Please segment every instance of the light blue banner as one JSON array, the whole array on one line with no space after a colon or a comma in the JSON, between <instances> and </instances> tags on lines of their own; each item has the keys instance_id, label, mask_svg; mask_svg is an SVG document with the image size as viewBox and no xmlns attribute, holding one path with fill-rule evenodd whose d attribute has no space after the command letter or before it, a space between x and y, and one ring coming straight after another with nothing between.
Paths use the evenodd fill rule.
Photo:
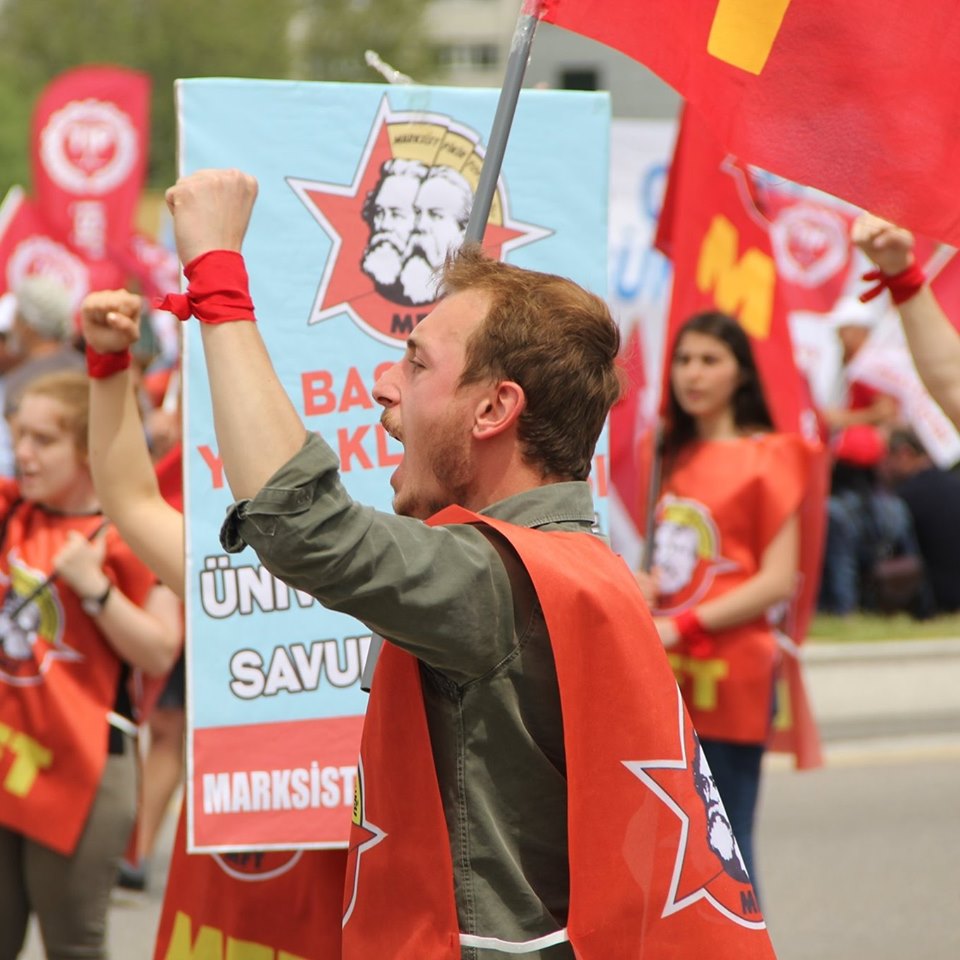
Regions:
<instances>
[{"instance_id":1,"label":"light blue banner","mask_svg":"<svg viewBox=\"0 0 960 960\"><path fill-rule=\"evenodd\" d=\"M499 91L424 87L202 79L178 84L181 174L207 167L237 167L257 177L260 192L244 248L260 327L279 375L308 427L321 433L341 455L343 479L354 498L390 510L389 478L400 448L381 433L371 392L378 366L398 361L405 336L434 299L426 279L434 262L460 235ZM272 580L251 550L228 558L219 546L218 529L231 498L219 467L199 332L189 324L186 346L189 700L193 729L362 714L366 699L357 682L369 632L357 622L326 610ZM510 263L570 276L599 295L605 294L609 109L607 95L525 90L520 101L485 244Z\"/></svg>"}]
</instances>

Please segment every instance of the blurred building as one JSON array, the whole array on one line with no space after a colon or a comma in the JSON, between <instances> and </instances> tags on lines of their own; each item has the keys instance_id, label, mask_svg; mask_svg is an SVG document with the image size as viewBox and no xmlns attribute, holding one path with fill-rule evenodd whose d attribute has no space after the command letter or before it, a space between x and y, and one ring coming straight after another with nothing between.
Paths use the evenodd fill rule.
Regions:
<instances>
[{"instance_id":1,"label":"blurred building","mask_svg":"<svg viewBox=\"0 0 960 960\"><path fill-rule=\"evenodd\" d=\"M639 63L599 43L546 24L539 24L524 85L561 89L610 90L614 117L674 118L679 104L677 94ZM520 6L520 0L432 0L426 15L427 28L437 56L439 82L460 86L480 86L497 87L501 85Z\"/></svg>"}]
</instances>

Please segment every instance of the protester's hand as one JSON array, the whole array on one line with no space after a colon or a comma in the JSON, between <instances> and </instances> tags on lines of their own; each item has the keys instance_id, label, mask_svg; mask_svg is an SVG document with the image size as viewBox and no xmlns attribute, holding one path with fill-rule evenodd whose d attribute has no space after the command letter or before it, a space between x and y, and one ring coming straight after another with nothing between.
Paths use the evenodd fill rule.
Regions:
<instances>
[{"instance_id":1,"label":"protester's hand","mask_svg":"<svg viewBox=\"0 0 960 960\"><path fill-rule=\"evenodd\" d=\"M66 542L53 559L53 567L59 577L76 593L81 597L93 597L101 595L107 587L108 579L102 568L106 550L105 531L100 531L90 541L78 531L73 530L68 533Z\"/></svg>"},{"instance_id":2,"label":"protester's hand","mask_svg":"<svg viewBox=\"0 0 960 960\"><path fill-rule=\"evenodd\" d=\"M174 230L178 254L182 263L187 264L202 254L214 250L240 251L259 187L255 178L236 169L205 169L180 179L165 193L166 203L173 217Z\"/></svg>"},{"instance_id":3,"label":"protester's hand","mask_svg":"<svg viewBox=\"0 0 960 960\"><path fill-rule=\"evenodd\" d=\"M679 642L679 635L675 624L672 619L663 617L655 617L654 623L664 647L669 648L676 646Z\"/></svg>"},{"instance_id":4,"label":"protester's hand","mask_svg":"<svg viewBox=\"0 0 960 960\"><path fill-rule=\"evenodd\" d=\"M914 261L914 237L909 231L871 214L862 214L854 222L851 228L851 239L883 273L893 276L905 270Z\"/></svg>"},{"instance_id":5,"label":"protester's hand","mask_svg":"<svg viewBox=\"0 0 960 960\"><path fill-rule=\"evenodd\" d=\"M87 294L81 305L81 320L84 339L98 353L120 352L128 348L140 336L141 297L124 290L107 290Z\"/></svg>"}]
</instances>

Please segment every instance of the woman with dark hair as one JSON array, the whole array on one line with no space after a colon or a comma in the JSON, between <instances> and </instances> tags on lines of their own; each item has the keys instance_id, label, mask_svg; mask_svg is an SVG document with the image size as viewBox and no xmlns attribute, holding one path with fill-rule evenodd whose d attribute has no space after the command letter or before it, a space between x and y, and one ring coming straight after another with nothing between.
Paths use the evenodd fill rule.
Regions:
<instances>
[{"instance_id":1,"label":"woman with dark hair","mask_svg":"<svg viewBox=\"0 0 960 960\"><path fill-rule=\"evenodd\" d=\"M638 574L729 817L746 867L755 881L752 838L763 751L771 729L778 652L769 611L787 601L795 591L799 558L799 509L805 492L807 449L802 437L774 432L747 336L734 318L710 311L693 316L680 329L673 348L663 452L663 482L657 506L652 575Z\"/></svg>"}]
</instances>

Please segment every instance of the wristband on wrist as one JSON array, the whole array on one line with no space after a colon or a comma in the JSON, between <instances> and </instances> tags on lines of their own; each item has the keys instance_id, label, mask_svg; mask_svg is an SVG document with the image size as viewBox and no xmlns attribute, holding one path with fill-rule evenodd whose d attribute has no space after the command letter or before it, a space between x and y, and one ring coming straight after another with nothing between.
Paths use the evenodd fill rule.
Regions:
<instances>
[{"instance_id":1,"label":"wristband on wrist","mask_svg":"<svg viewBox=\"0 0 960 960\"><path fill-rule=\"evenodd\" d=\"M86 348L86 359L88 376L94 379L102 379L113 375L127 369L131 361L131 354L128 348L119 352L99 353L87 343Z\"/></svg>"},{"instance_id":2,"label":"wristband on wrist","mask_svg":"<svg viewBox=\"0 0 960 960\"><path fill-rule=\"evenodd\" d=\"M683 611L673 618L673 622L678 634L679 641L692 657L703 658L712 654L715 648L715 639L706 629L693 607Z\"/></svg>"},{"instance_id":3,"label":"wristband on wrist","mask_svg":"<svg viewBox=\"0 0 960 960\"><path fill-rule=\"evenodd\" d=\"M240 321L255 321L254 306L249 293L249 281L242 255L238 251L213 250L196 257L183 268L189 285L185 294L174 293L154 300L155 308L171 312L183 322L193 315L202 323L213 324Z\"/></svg>"},{"instance_id":4,"label":"wristband on wrist","mask_svg":"<svg viewBox=\"0 0 960 960\"><path fill-rule=\"evenodd\" d=\"M862 293L859 299L865 303L877 297L886 289L890 291L892 300L896 304L900 304L913 297L927 281L923 269L914 261L908 267L896 274L892 275L885 274L879 269L863 274L862 279L869 282L875 282L875 286Z\"/></svg>"}]
</instances>

